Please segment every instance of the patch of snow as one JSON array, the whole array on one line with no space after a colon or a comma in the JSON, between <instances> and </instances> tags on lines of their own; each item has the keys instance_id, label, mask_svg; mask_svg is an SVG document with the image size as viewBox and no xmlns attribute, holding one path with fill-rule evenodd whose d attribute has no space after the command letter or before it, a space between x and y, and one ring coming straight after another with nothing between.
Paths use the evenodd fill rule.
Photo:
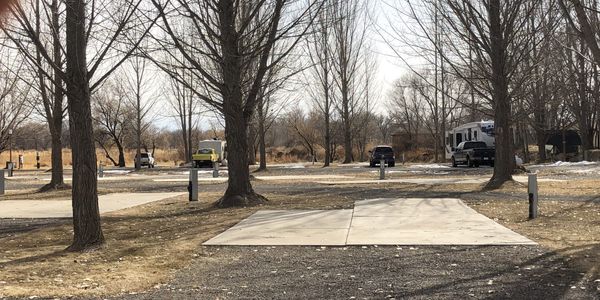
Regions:
<instances>
[{"instance_id":1,"label":"patch of snow","mask_svg":"<svg viewBox=\"0 0 600 300\"><path fill-rule=\"evenodd\" d=\"M306 167L303 165L295 164L297 165L286 165L282 167L285 169L303 169Z\"/></svg>"},{"instance_id":2,"label":"patch of snow","mask_svg":"<svg viewBox=\"0 0 600 300\"><path fill-rule=\"evenodd\" d=\"M599 163L595 162L584 161L578 162L568 162L558 161L554 163L546 166L556 167L563 166L582 166L595 165Z\"/></svg>"},{"instance_id":3,"label":"patch of snow","mask_svg":"<svg viewBox=\"0 0 600 300\"><path fill-rule=\"evenodd\" d=\"M450 166L438 164L419 164L415 165L410 165L409 168L424 169L447 169L451 168Z\"/></svg>"},{"instance_id":4,"label":"patch of snow","mask_svg":"<svg viewBox=\"0 0 600 300\"><path fill-rule=\"evenodd\" d=\"M127 174L132 172L129 170L105 170L102 172L109 174Z\"/></svg>"}]
</instances>

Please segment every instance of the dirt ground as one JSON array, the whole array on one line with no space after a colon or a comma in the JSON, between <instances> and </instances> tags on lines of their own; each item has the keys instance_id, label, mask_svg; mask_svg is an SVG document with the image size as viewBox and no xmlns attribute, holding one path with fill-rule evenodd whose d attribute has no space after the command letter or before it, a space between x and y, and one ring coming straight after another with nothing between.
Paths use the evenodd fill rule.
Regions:
<instances>
[{"instance_id":1,"label":"dirt ground","mask_svg":"<svg viewBox=\"0 0 600 300\"><path fill-rule=\"evenodd\" d=\"M230 209L216 209L211 206L223 192L225 184L207 186L200 196L201 202L189 203L185 197L174 198L108 214L102 219L107 245L100 251L81 254L64 252L72 237L72 227L68 220L57 220L28 225L34 230L0 231L0 297L14 297L37 296L45 297L102 296L141 292L168 284L180 270L194 261L207 265L215 264L224 257L208 255L201 243L232 226L259 209L328 209L351 208L355 200L382 197L426 197L437 196L462 198L473 208L507 227L536 241L543 247L562 256L568 264L581 272L592 282L600 279L600 201L594 199L600 192L600 179L587 179L573 184L569 182L540 182L540 217L533 221L527 220L526 186L515 182L495 191L482 191L480 184L444 185L389 184L352 186L324 186L310 183L270 182L255 181L255 188L270 199L269 203L261 207ZM22 199L36 197L54 198L68 196L68 192L61 191L41 196L31 192L21 195L11 195L5 198ZM24 220L1 220L0 227L9 227ZM273 175L291 172L285 170L267 173ZM316 169L298 171L302 173L320 172ZM108 183L99 190L104 193ZM118 185L123 183L109 183L123 189Z\"/></svg>"}]
</instances>

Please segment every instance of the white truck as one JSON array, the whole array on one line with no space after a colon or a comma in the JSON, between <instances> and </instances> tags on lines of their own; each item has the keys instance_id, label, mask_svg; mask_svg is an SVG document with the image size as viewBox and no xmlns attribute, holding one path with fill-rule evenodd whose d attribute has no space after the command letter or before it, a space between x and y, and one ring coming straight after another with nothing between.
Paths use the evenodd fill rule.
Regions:
<instances>
[{"instance_id":1,"label":"white truck","mask_svg":"<svg viewBox=\"0 0 600 300\"><path fill-rule=\"evenodd\" d=\"M200 152L203 149L214 149L214 154L218 155L216 160L219 164L224 165L228 164L227 163L227 152L226 141L220 140L204 140L199 142L199 146L198 148ZM194 163L199 165L203 162L198 162L194 161Z\"/></svg>"}]
</instances>

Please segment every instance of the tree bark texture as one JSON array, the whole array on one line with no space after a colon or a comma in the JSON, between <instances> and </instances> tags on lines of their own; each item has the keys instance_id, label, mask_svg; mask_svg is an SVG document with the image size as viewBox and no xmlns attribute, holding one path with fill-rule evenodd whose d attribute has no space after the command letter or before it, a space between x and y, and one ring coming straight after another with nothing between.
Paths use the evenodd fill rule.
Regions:
<instances>
[{"instance_id":1,"label":"tree bark texture","mask_svg":"<svg viewBox=\"0 0 600 300\"><path fill-rule=\"evenodd\" d=\"M492 98L494 106L495 126L495 142L496 152L493 176L486 186L488 189L498 188L507 181L512 180L512 172L514 168L513 139L511 133L511 103L508 90L508 76L506 68L506 52L507 42L504 38L503 28L501 18L501 0L490 0L489 5L490 39L491 44L490 49L490 58L492 69Z\"/></svg>"},{"instance_id":2,"label":"tree bark texture","mask_svg":"<svg viewBox=\"0 0 600 300\"><path fill-rule=\"evenodd\" d=\"M104 244L104 238L101 227L98 203L96 170L97 171L95 147L92 124L89 81L87 70L85 17L86 13L84 0L67 0L66 5L67 67L67 95L73 162L73 183L72 200L74 233L73 244L67 249L73 251L83 251L96 249Z\"/></svg>"}]
</instances>

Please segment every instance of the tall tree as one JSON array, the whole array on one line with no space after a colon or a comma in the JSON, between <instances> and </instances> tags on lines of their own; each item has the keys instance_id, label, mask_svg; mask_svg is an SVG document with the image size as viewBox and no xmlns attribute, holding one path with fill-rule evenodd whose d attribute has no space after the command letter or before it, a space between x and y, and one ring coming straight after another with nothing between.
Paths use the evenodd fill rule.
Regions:
<instances>
[{"instance_id":1,"label":"tall tree","mask_svg":"<svg viewBox=\"0 0 600 300\"><path fill-rule=\"evenodd\" d=\"M333 85L332 80L332 67L331 63L332 57L332 42L333 10L332 1L326 1L323 9L319 11L317 18L313 24L312 33L307 36L306 47L311 64L311 77L308 81L307 85L315 106L320 111L323 116L324 121L323 132L323 145L325 152L323 167L329 167L332 159L331 144L331 120L333 112L333 108L331 90ZM313 82L317 82L317 88L312 88Z\"/></svg>"},{"instance_id":2,"label":"tall tree","mask_svg":"<svg viewBox=\"0 0 600 300\"><path fill-rule=\"evenodd\" d=\"M359 81L361 81L361 68L364 57L364 47L366 39L366 20L363 14L366 10L366 2L359 0L334 0L332 6L332 10L334 17L333 29L334 41L332 64L334 72L334 80L338 93L335 95L336 99L336 106L343 124L344 144L345 157L343 163L349 163L353 161L353 117L361 102Z\"/></svg>"},{"instance_id":3,"label":"tall tree","mask_svg":"<svg viewBox=\"0 0 600 300\"><path fill-rule=\"evenodd\" d=\"M19 1L13 2L11 9L26 38L17 38L18 31L5 31L5 33L29 62L40 70L45 70L35 55L38 51L43 59L43 64L50 66L54 74L44 73L47 80L53 83L55 87L61 87L53 80L57 76L65 83L70 129L71 144L73 151L73 215L74 233L73 242L68 249L74 251L81 251L98 248L104 243L104 237L102 233L98 208L95 147L93 137L90 97L92 91L98 87L131 56L155 22L156 18L134 28L128 26L133 19L138 18L141 0L93 1L88 4L83 0L66 0L63 5L66 12L65 38L62 43L65 53L66 71L57 65L51 53L37 34L28 12L32 8L23 6ZM36 51L29 51L32 44Z\"/></svg>"},{"instance_id":4,"label":"tall tree","mask_svg":"<svg viewBox=\"0 0 600 300\"><path fill-rule=\"evenodd\" d=\"M442 2L432 0L426 1L424 5L437 11L448 29L446 33L447 37L442 59L447 63L454 74L469 83L479 96L487 101L494 114L496 147L496 162L494 166L494 174L486 186L488 188L497 188L507 181L512 180L512 173L514 169L512 103L523 90L523 85L531 78L531 71L517 72L519 68L523 71L523 62L530 50L529 44L533 41L531 34L524 34L529 17L540 2L539 0L502 1L498 0L481 1L473 0L454 0ZM431 41L435 41L435 37L426 30L427 28L418 18L419 13L414 4L409 2L412 14L427 38ZM435 52L441 52L436 47ZM470 74L476 74L474 79Z\"/></svg>"},{"instance_id":5,"label":"tall tree","mask_svg":"<svg viewBox=\"0 0 600 300\"><path fill-rule=\"evenodd\" d=\"M196 96L224 115L225 123L225 133L229 154L228 165L229 171L228 187L224 195L217 203L218 207L247 206L265 202L265 198L255 193L251 185L248 164L248 127L253 118L259 99L260 92L265 83L265 77L269 70L277 66L295 47L308 29L312 20L310 12L321 5L316 1L303 8L301 1L281 0L259 1L211 0L192 3L182 0L167 1L151 0L161 15L163 30L169 35L171 42L156 39L157 43L173 57L184 57L176 65L157 62L161 69L180 82L190 86L194 82L198 82L209 90L193 90ZM273 50L275 43L287 40L289 46L274 54ZM176 73L177 69L188 69L192 74L192 79L184 78Z\"/></svg>"}]
</instances>

